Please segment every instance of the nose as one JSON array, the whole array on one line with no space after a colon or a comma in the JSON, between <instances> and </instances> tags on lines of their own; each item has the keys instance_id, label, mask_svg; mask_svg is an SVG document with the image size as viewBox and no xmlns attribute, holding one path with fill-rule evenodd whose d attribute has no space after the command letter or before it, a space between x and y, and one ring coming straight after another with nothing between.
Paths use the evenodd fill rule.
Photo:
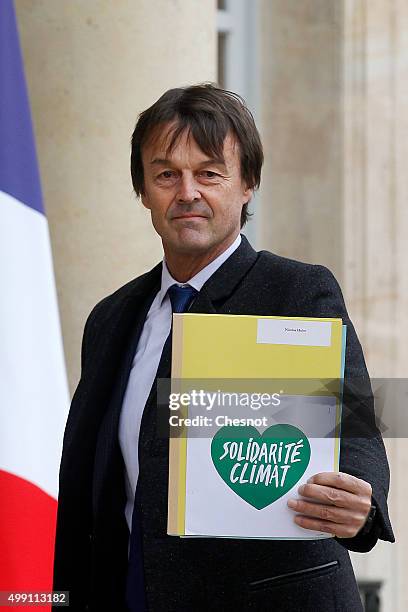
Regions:
<instances>
[{"instance_id":1,"label":"nose","mask_svg":"<svg viewBox=\"0 0 408 612\"><path fill-rule=\"evenodd\" d=\"M177 195L177 203L190 203L201 199L201 194L197 187L195 179L192 175L183 174L180 179L178 192Z\"/></svg>"}]
</instances>

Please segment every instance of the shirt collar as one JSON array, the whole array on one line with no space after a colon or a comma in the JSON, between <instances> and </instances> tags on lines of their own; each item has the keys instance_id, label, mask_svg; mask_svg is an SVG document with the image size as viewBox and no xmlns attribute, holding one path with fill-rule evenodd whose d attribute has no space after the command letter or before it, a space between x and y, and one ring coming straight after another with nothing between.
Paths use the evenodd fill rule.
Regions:
<instances>
[{"instance_id":1,"label":"shirt collar","mask_svg":"<svg viewBox=\"0 0 408 612\"><path fill-rule=\"evenodd\" d=\"M170 286L176 284L180 286L187 285L187 284L200 291L203 285L230 256L239 246L241 242L241 234L239 234L235 240L227 249L211 262L185 283L180 283L175 280L170 273L167 267L165 259L163 259L161 283L161 288L159 294L159 304L161 304Z\"/></svg>"}]
</instances>

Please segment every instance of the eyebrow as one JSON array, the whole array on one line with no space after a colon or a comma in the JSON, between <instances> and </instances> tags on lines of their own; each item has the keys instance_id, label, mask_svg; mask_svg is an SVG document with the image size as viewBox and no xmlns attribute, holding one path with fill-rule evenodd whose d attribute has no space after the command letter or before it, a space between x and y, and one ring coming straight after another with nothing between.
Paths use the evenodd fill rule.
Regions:
<instances>
[{"instance_id":1,"label":"eyebrow","mask_svg":"<svg viewBox=\"0 0 408 612\"><path fill-rule=\"evenodd\" d=\"M198 164L199 168L207 165L215 165L220 166L226 169L225 161L221 158L210 158L203 161ZM152 165L159 165L166 166L164 165L172 166L173 164L171 160L164 158L155 158L149 163Z\"/></svg>"}]
</instances>

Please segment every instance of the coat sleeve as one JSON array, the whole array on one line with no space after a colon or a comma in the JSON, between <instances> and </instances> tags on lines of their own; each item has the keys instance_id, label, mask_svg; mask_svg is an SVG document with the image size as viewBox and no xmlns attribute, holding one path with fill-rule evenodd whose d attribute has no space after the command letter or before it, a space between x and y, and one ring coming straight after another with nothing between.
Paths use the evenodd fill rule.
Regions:
<instances>
[{"instance_id":1,"label":"coat sleeve","mask_svg":"<svg viewBox=\"0 0 408 612\"><path fill-rule=\"evenodd\" d=\"M372 487L372 499L377 508L376 515L369 533L365 535L358 534L352 538L336 538L340 544L352 551L365 552L371 550L379 538L391 542L395 540L388 513L387 503L390 475L386 453L381 434L376 425L373 397L369 378L361 346L352 323L349 318L340 287L332 273L324 266L312 266L312 281L308 286L301 304L298 304L299 309L306 308L305 312L311 312L317 317L339 317L347 327L347 334L340 453L340 471L351 474L370 483Z\"/></svg>"},{"instance_id":2,"label":"coat sleeve","mask_svg":"<svg viewBox=\"0 0 408 612\"><path fill-rule=\"evenodd\" d=\"M91 497L92 487L91 480L93 468L94 455L92 438L94 431L83 429L83 413L87 398L86 378L92 375L92 365L97 347L103 312L102 301L94 307L87 319L83 335L81 353L81 378L73 396L65 430L59 478L59 492L55 544L53 586L54 590L70 590L70 604L76 609L84 609L88 590L92 523L91 510L92 506Z\"/></svg>"},{"instance_id":3,"label":"coat sleeve","mask_svg":"<svg viewBox=\"0 0 408 612\"><path fill-rule=\"evenodd\" d=\"M81 390L82 384L80 380L73 397L65 429L59 477L59 491L54 558L53 587L54 591L63 590L70 590L70 604L78 608L85 609L87 588L90 547L89 535L91 522L90 511L90 502L80 491L87 491L87 484L81 487L86 471L77 465L73 465L72 457L78 463L78 453L72 453L73 437L71 433L80 417L81 407ZM82 341L81 360L81 377L89 357L93 331L93 310L86 322Z\"/></svg>"}]
</instances>

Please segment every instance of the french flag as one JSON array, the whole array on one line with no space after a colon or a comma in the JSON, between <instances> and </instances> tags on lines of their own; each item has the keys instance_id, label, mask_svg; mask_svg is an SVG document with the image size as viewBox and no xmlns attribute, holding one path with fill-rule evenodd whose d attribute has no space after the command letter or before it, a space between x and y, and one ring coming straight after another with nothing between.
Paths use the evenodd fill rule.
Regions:
<instances>
[{"instance_id":1,"label":"french flag","mask_svg":"<svg viewBox=\"0 0 408 612\"><path fill-rule=\"evenodd\" d=\"M43 206L31 119L15 16L12 0L0 0L0 591L38 591L51 590L58 487L58 475L63 433L69 402L47 220Z\"/></svg>"}]
</instances>

